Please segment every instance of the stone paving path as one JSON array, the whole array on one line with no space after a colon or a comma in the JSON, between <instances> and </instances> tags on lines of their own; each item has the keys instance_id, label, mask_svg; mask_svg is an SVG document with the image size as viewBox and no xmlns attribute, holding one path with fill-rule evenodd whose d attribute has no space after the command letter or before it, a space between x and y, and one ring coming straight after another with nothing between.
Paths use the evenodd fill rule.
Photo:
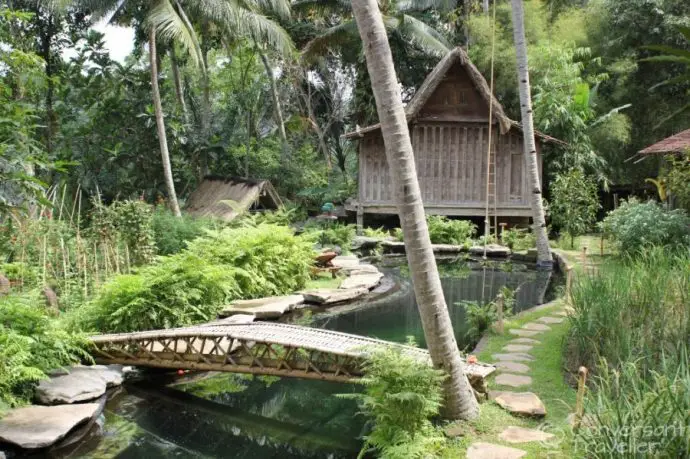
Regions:
<instances>
[{"instance_id":1,"label":"stone paving path","mask_svg":"<svg viewBox=\"0 0 690 459\"><path fill-rule=\"evenodd\" d=\"M511 329L508 333L517 336L502 348L502 353L492 354L498 373L494 381L496 385L515 388L523 391L490 391L489 395L492 400L504 409L517 416L540 418L546 416L546 408L537 395L528 391L533 379L529 375L534 358L529 352L542 344L538 339L540 334L553 330L549 325L563 323L570 311L566 308L557 310L526 324L521 329ZM468 449L466 458L471 459L511 459L524 457L528 452L521 449L483 442L474 442ZM552 434L540 430L509 426L500 433L497 439L504 442L516 444L547 441L553 438Z\"/></svg>"}]
</instances>

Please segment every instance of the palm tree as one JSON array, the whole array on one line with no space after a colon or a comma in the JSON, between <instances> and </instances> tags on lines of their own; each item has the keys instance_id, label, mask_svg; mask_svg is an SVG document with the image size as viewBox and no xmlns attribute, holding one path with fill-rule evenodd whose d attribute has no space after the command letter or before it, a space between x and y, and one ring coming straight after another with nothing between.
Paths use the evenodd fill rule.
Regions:
<instances>
[{"instance_id":1,"label":"palm tree","mask_svg":"<svg viewBox=\"0 0 690 459\"><path fill-rule=\"evenodd\" d=\"M352 0L352 7L363 44L367 66L370 76L385 145L387 161L390 166L394 189L398 190L397 197L397 207L407 247L406 252L426 340L434 366L445 371L449 376L445 382L445 416L454 419L470 419L478 417L479 409L471 387L464 373L464 363L459 354L429 237L406 119L385 25L376 0Z\"/></svg>"},{"instance_id":2,"label":"palm tree","mask_svg":"<svg viewBox=\"0 0 690 459\"><path fill-rule=\"evenodd\" d=\"M525 34L524 25L524 13L522 0L511 0L514 38L518 71L518 81L524 142L525 159L529 178L531 192L530 197L533 216L533 230L535 235L538 255L538 265L549 269L552 265L552 256L546 231L545 214L542 199L542 195L534 131L533 115Z\"/></svg>"},{"instance_id":3,"label":"palm tree","mask_svg":"<svg viewBox=\"0 0 690 459\"><path fill-rule=\"evenodd\" d=\"M192 23L189 18L187 11L194 17L201 18L218 26L222 32L235 36L242 35L255 37L280 50L292 50L292 43L287 34L279 25L262 14L262 10L273 9L282 13L289 6L284 0L246 0L240 3L223 0L76 0L76 7L92 12L95 18L111 15L111 21L119 21L126 16L128 6L134 11L143 11L144 17L143 25L148 29L152 93L165 182L169 198L171 209L176 216L181 216L173 179L158 80L156 45L157 36L167 41L177 41L191 54L195 63L206 73L204 56Z\"/></svg>"},{"instance_id":4,"label":"palm tree","mask_svg":"<svg viewBox=\"0 0 690 459\"><path fill-rule=\"evenodd\" d=\"M451 46L445 38L436 30L410 14L416 11L422 11L432 8L440 10L451 10L451 3L447 0L401 0L397 2L382 2L384 25L389 34L398 34L405 42L420 48L428 54L442 56L446 54ZM353 45L358 46L358 40L357 25L352 19L352 13L354 8L349 0L301 0L292 6L297 11L311 11L316 10L324 14L337 14L344 19L337 25L328 28L306 44L302 51L306 58L325 54L327 50L337 48L344 49Z\"/></svg>"}]
</instances>

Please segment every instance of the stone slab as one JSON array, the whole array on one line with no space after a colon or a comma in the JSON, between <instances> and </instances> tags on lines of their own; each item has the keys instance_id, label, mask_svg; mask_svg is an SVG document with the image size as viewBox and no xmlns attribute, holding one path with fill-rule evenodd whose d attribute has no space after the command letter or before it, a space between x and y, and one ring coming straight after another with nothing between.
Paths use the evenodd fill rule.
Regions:
<instances>
[{"instance_id":1,"label":"stone slab","mask_svg":"<svg viewBox=\"0 0 690 459\"><path fill-rule=\"evenodd\" d=\"M226 325L229 324L246 324L254 322L256 318L255 314L240 313L221 319L220 319L201 325L204 326Z\"/></svg>"},{"instance_id":2,"label":"stone slab","mask_svg":"<svg viewBox=\"0 0 690 459\"><path fill-rule=\"evenodd\" d=\"M467 459L518 459L523 457L528 453L525 451L511 447L481 442L477 442L470 445L467 451L466 456Z\"/></svg>"},{"instance_id":3,"label":"stone slab","mask_svg":"<svg viewBox=\"0 0 690 459\"><path fill-rule=\"evenodd\" d=\"M46 405L61 404L69 404L96 399L104 394L107 387L106 380L94 373L86 372L76 372L65 375L54 377L41 381L36 389L36 397L39 402Z\"/></svg>"},{"instance_id":4,"label":"stone slab","mask_svg":"<svg viewBox=\"0 0 690 459\"><path fill-rule=\"evenodd\" d=\"M375 273L380 273L377 267L373 265L369 264L360 264L355 266L347 268L342 268L342 272L351 276L354 275L366 274Z\"/></svg>"},{"instance_id":5,"label":"stone slab","mask_svg":"<svg viewBox=\"0 0 690 459\"><path fill-rule=\"evenodd\" d=\"M122 385L124 375L122 366L118 365L111 365L107 366L103 365L92 365L88 366L84 365L76 365L69 368L69 374L85 374L98 376L106 383L106 387L110 388Z\"/></svg>"},{"instance_id":6,"label":"stone slab","mask_svg":"<svg viewBox=\"0 0 690 459\"><path fill-rule=\"evenodd\" d=\"M526 352L530 351L533 347L532 345L520 344L508 344L502 348L503 351L512 352Z\"/></svg>"},{"instance_id":7,"label":"stone slab","mask_svg":"<svg viewBox=\"0 0 690 459\"><path fill-rule=\"evenodd\" d=\"M532 361L535 359L531 355L524 353L500 353L498 354L493 354L492 357L495 360L500 361L523 362L528 361Z\"/></svg>"},{"instance_id":8,"label":"stone slab","mask_svg":"<svg viewBox=\"0 0 690 459\"><path fill-rule=\"evenodd\" d=\"M341 289L352 289L363 288L370 290L377 286L380 282L384 275L379 272L374 273L352 274L347 278L342 281L339 287Z\"/></svg>"},{"instance_id":9,"label":"stone slab","mask_svg":"<svg viewBox=\"0 0 690 459\"><path fill-rule=\"evenodd\" d=\"M534 339L528 338L517 338L508 342L507 344L526 344L533 345L540 344L540 341Z\"/></svg>"},{"instance_id":10,"label":"stone slab","mask_svg":"<svg viewBox=\"0 0 690 459\"><path fill-rule=\"evenodd\" d=\"M355 236L350 247L354 250L365 249L372 249L378 246L383 240L379 238L374 237L360 236Z\"/></svg>"},{"instance_id":11,"label":"stone slab","mask_svg":"<svg viewBox=\"0 0 690 459\"><path fill-rule=\"evenodd\" d=\"M519 375L507 373L502 373L497 375L495 379L495 383L503 386L520 387L532 384L532 378L528 376L524 375Z\"/></svg>"},{"instance_id":12,"label":"stone slab","mask_svg":"<svg viewBox=\"0 0 690 459\"><path fill-rule=\"evenodd\" d=\"M27 449L43 448L52 445L63 438L75 427L97 415L100 410L100 403L89 403L83 404L48 406L31 406L10 410L0 421L0 440Z\"/></svg>"},{"instance_id":13,"label":"stone slab","mask_svg":"<svg viewBox=\"0 0 690 459\"><path fill-rule=\"evenodd\" d=\"M508 257L511 253L510 248L495 244L489 244L486 248L487 257ZM469 248L469 252L474 255L484 255L484 246L474 246Z\"/></svg>"},{"instance_id":14,"label":"stone slab","mask_svg":"<svg viewBox=\"0 0 690 459\"><path fill-rule=\"evenodd\" d=\"M537 395L530 392L514 392L504 391L495 396L494 401L500 406L513 414L534 417L542 417L546 415L546 410L544 405Z\"/></svg>"},{"instance_id":15,"label":"stone slab","mask_svg":"<svg viewBox=\"0 0 690 459\"><path fill-rule=\"evenodd\" d=\"M494 364L500 371L509 371L515 373L527 373L531 370L527 365L518 362L504 361L499 361Z\"/></svg>"},{"instance_id":16,"label":"stone slab","mask_svg":"<svg viewBox=\"0 0 690 459\"><path fill-rule=\"evenodd\" d=\"M522 337L530 337L538 335L540 332L536 331L521 329L510 329L509 332L510 334Z\"/></svg>"},{"instance_id":17,"label":"stone slab","mask_svg":"<svg viewBox=\"0 0 690 459\"><path fill-rule=\"evenodd\" d=\"M543 324L532 322L525 324L522 328L523 330L538 331L540 332L547 331L551 330L551 327L548 326Z\"/></svg>"},{"instance_id":18,"label":"stone slab","mask_svg":"<svg viewBox=\"0 0 690 459\"><path fill-rule=\"evenodd\" d=\"M537 318L537 322L540 322L546 324L558 324L563 323L565 319L563 318L549 317L551 316L546 316L538 319Z\"/></svg>"},{"instance_id":19,"label":"stone slab","mask_svg":"<svg viewBox=\"0 0 690 459\"><path fill-rule=\"evenodd\" d=\"M232 316L238 314L252 314L258 319L274 319L280 317L287 312L296 308L305 302L305 298L300 294L294 295L278 296L247 300L239 300L232 303L222 310L218 316L225 317Z\"/></svg>"},{"instance_id":20,"label":"stone slab","mask_svg":"<svg viewBox=\"0 0 690 459\"><path fill-rule=\"evenodd\" d=\"M554 435L540 430L524 428L523 427L509 426L499 435L499 439L505 442L516 444L532 442L540 442L547 441L555 437Z\"/></svg>"},{"instance_id":21,"label":"stone slab","mask_svg":"<svg viewBox=\"0 0 690 459\"><path fill-rule=\"evenodd\" d=\"M343 268L350 267L354 267L360 265L360 261L358 257L354 255L339 255L332 259L331 262L335 267L339 267Z\"/></svg>"},{"instance_id":22,"label":"stone slab","mask_svg":"<svg viewBox=\"0 0 690 459\"><path fill-rule=\"evenodd\" d=\"M364 288L357 288L353 289L319 289L302 292L306 302L322 305L328 305L351 300L358 298L368 293L368 289Z\"/></svg>"}]
</instances>

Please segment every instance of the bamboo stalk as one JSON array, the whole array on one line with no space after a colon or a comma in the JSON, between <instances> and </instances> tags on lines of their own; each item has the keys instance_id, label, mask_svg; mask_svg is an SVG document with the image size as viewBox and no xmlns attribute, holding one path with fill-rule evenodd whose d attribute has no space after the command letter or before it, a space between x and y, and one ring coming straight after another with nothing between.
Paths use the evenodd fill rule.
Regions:
<instances>
[{"instance_id":1,"label":"bamboo stalk","mask_svg":"<svg viewBox=\"0 0 690 459\"><path fill-rule=\"evenodd\" d=\"M576 430L580 427L584 413L584 401L585 385L588 371L586 367L581 366L578 371L578 386L576 406L575 419L573 429Z\"/></svg>"},{"instance_id":2,"label":"bamboo stalk","mask_svg":"<svg viewBox=\"0 0 690 459\"><path fill-rule=\"evenodd\" d=\"M47 257L47 237L48 236L44 235L43 240L43 246L42 255L43 259L42 268L42 284L44 287L46 283Z\"/></svg>"},{"instance_id":3,"label":"bamboo stalk","mask_svg":"<svg viewBox=\"0 0 690 459\"><path fill-rule=\"evenodd\" d=\"M93 245L94 261L96 262L94 263L95 269L95 285L97 288L100 284L100 277L99 268L98 257L97 242L95 241L94 240Z\"/></svg>"},{"instance_id":4,"label":"bamboo stalk","mask_svg":"<svg viewBox=\"0 0 690 459\"><path fill-rule=\"evenodd\" d=\"M572 285L573 267L569 265L566 268L566 289L565 296L566 302L568 305L572 305Z\"/></svg>"},{"instance_id":5,"label":"bamboo stalk","mask_svg":"<svg viewBox=\"0 0 690 459\"><path fill-rule=\"evenodd\" d=\"M503 294L499 293L496 299L497 315L497 332L502 335L504 332L504 299Z\"/></svg>"},{"instance_id":6,"label":"bamboo stalk","mask_svg":"<svg viewBox=\"0 0 690 459\"><path fill-rule=\"evenodd\" d=\"M63 286L66 293L69 289L68 284L68 266L65 245L63 236L60 239L60 245L62 254L63 276L64 285Z\"/></svg>"},{"instance_id":7,"label":"bamboo stalk","mask_svg":"<svg viewBox=\"0 0 690 459\"><path fill-rule=\"evenodd\" d=\"M60 212L59 220L62 221L63 219L63 215L64 205L66 190L66 184L67 183L63 184L63 190L60 207Z\"/></svg>"}]
</instances>

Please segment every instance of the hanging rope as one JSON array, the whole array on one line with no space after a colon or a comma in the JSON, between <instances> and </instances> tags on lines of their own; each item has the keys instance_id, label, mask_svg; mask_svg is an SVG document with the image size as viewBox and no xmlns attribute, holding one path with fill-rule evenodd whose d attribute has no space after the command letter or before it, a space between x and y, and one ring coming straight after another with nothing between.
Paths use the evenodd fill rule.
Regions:
<instances>
[{"instance_id":1,"label":"hanging rope","mask_svg":"<svg viewBox=\"0 0 690 459\"><path fill-rule=\"evenodd\" d=\"M489 202L490 188L491 155L492 141L493 109L492 99L490 100L489 107L488 136L486 180L486 196L484 238L484 249L483 258L486 259L488 239L490 232ZM493 99L494 87L494 68L495 46L496 18L496 5L494 0L493 9L490 68L490 94ZM496 214L496 203L495 188L496 184L494 183L494 214ZM495 182L495 169L494 171L494 180Z\"/></svg>"}]
</instances>

